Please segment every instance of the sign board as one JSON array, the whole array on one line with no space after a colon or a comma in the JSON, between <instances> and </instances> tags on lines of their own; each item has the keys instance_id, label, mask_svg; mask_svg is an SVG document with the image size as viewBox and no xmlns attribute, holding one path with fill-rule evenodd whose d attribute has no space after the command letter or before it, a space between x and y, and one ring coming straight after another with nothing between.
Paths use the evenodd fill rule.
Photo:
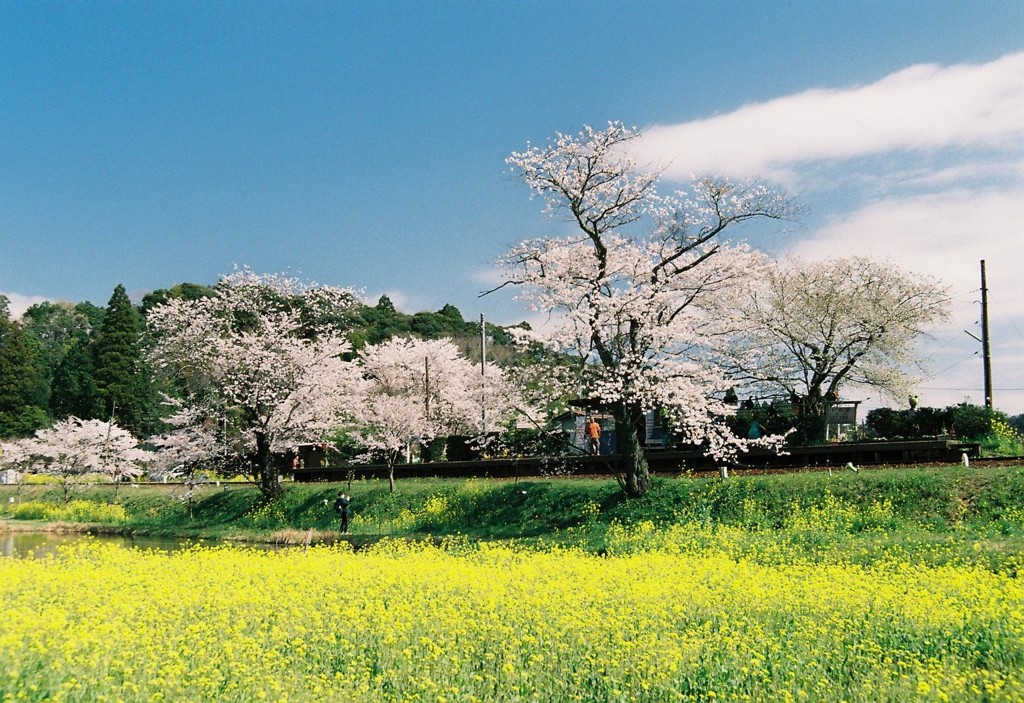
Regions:
<instances>
[{"instance_id":1,"label":"sign board","mask_svg":"<svg viewBox=\"0 0 1024 703\"><path fill-rule=\"evenodd\" d=\"M857 407L860 401L840 401L826 406L826 422L831 425L856 425L856 421Z\"/></svg>"}]
</instances>

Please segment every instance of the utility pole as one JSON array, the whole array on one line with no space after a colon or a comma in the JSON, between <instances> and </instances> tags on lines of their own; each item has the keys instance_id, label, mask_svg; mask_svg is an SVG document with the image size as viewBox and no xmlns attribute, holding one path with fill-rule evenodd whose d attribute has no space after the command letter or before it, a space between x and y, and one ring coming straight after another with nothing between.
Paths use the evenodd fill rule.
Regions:
<instances>
[{"instance_id":1,"label":"utility pole","mask_svg":"<svg viewBox=\"0 0 1024 703\"><path fill-rule=\"evenodd\" d=\"M480 313L480 338L481 360L481 412L482 422L481 429L482 433L486 433L487 425L486 390L486 376L485 372L486 366L486 343L484 314Z\"/></svg>"},{"instance_id":2,"label":"utility pole","mask_svg":"<svg viewBox=\"0 0 1024 703\"><path fill-rule=\"evenodd\" d=\"M981 295L982 317L982 337L985 405L988 410L993 410L993 395L989 331L988 314L988 307L985 260L981 260Z\"/></svg>"}]
</instances>

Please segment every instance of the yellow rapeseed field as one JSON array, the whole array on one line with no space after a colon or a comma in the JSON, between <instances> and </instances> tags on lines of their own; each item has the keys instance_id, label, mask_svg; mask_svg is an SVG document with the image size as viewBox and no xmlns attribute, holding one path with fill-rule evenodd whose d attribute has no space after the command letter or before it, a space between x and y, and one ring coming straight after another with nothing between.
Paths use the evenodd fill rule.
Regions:
<instances>
[{"instance_id":1,"label":"yellow rapeseed field","mask_svg":"<svg viewBox=\"0 0 1024 703\"><path fill-rule=\"evenodd\" d=\"M595 555L568 549L539 549L455 542L440 546L388 542L356 553L342 546L268 552L235 548L197 548L171 553L86 544L44 559L0 558L0 701L367 701L904 701L1024 700L1024 590L1015 578L971 567L927 567L894 562L865 567L842 564L760 565L721 553L660 547Z\"/></svg>"}]
</instances>

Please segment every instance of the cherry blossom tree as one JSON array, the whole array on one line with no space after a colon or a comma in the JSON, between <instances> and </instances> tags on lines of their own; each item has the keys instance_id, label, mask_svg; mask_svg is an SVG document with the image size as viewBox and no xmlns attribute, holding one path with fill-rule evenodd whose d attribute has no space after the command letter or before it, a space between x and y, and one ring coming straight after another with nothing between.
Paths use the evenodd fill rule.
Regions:
<instances>
[{"instance_id":1,"label":"cherry blossom tree","mask_svg":"<svg viewBox=\"0 0 1024 703\"><path fill-rule=\"evenodd\" d=\"M613 417L625 471L624 488L630 496L644 495L651 483L638 432L648 409L668 413L676 430L686 441L702 446L711 455L727 459L748 446L715 419L730 412L714 395L727 386L720 370L706 358L708 344L733 332L743 321L734 313L744 290L762 273L764 258L743 245L731 246L720 238L725 230L749 220L788 218L794 210L790 200L756 181L741 183L710 177L694 181L688 194L658 195L658 171L643 170L628 154L630 143L639 134L615 122L602 131L588 127L576 135L559 134L545 146L533 146L506 159L516 175L546 202L549 215L563 214L574 230L566 236L524 240L499 261L505 272L505 285L520 286L521 296L533 310L552 313L553 328L546 343L579 359L579 394L606 407Z\"/></svg>"},{"instance_id":2,"label":"cherry blossom tree","mask_svg":"<svg viewBox=\"0 0 1024 703\"><path fill-rule=\"evenodd\" d=\"M195 426L219 428L222 456L243 465L269 501L283 492L272 453L285 451L303 442L320 441L344 414L354 378L352 364L342 359L350 347L331 321L356 300L350 290L310 285L283 275L258 275L246 269L222 278L209 296L193 300L171 299L149 311L148 323L154 339L152 357L155 370L179 389L183 408L191 410L185 417Z\"/></svg>"},{"instance_id":3,"label":"cherry blossom tree","mask_svg":"<svg viewBox=\"0 0 1024 703\"><path fill-rule=\"evenodd\" d=\"M33 462L32 449L33 437L15 439L7 441L0 441L0 471L13 471L13 477L8 476L7 481L11 483L11 477L17 486L17 494L20 498L21 489L24 484L25 472L31 468Z\"/></svg>"},{"instance_id":4,"label":"cherry blossom tree","mask_svg":"<svg viewBox=\"0 0 1024 703\"><path fill-rule=\"evenodd\" d=\"M484 370L461 355L455 344L448 340L423 340L395 338L377 345L366 345L357 360L362 379L358 395L359 403L354 413L357 419L356 434L369 452L383 454L389 469L389 486L394 492L394 469L413 441L425 442L435 437L450 434L487 434L514 412L517 396L506 381L500 367L487 363Z\"/></svg>"},{"instance_id":5,"label":"cherry blossom tree","mask_svg":"<svg viewBox=\"0 0 1024 703\"><path fill-rule=\"evenodd\" d=\"M933 278L904 271L892 263L864 257L835 258L810 262L795 257L767 269L742 309L750 322L749 334L743 335L733 374L740 380L763 389L786 392L806 401L805 412L821 405L821 400L837 396L848 385L872 388L896 398L904 397L913 381L910 374L921 363L915 352L915 343L928 327L947 318L950 307L949 289Z\"/></svg>"},{"instance_id":6,"label":"cherry blossom tree","mask_svg":"<svg viewBox=\"0 0 1024 703\"><path fill-rule=\"evenodd\" d=\"M123 477L134 478L144 473L141 465L148 460L149 454L139 448L139 442L131 433L112 423L96 420L82 420L73 416L55 423L52 428L37 430L32 441L24 447L24 452L32 457L30 462L37 470L57 477L62 485L64 501L68 502L73 485L87 473L107 473L112 481L119 482Z\"/></svg>"},{"instance_id":7,"label":"cherry blossom tree","mask_svg":"<svg viewBox=\"0 0 1024 703\"><path fill-rule=\"evenodd\" d=\"M169 399L168 403L179 409L164 421L171 427L170 431L149 438L148 442L154 447L156 457L152 465L164 479L171 478L180 479L184 489L180 497L187 506L189 517L193 517L194 500L197 490L202 483L205 469L222 466L226 448L214 419L201 408L183 408L178 400Z\"/></svg>"}]
</instances>

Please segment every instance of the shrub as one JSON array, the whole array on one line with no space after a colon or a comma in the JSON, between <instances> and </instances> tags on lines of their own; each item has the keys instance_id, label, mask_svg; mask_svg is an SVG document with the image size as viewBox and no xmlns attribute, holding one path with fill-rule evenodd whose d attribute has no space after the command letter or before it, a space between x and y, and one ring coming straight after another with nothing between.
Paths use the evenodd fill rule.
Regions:
<instances>
[{"instance_id":1,"label":"shrub","mask_svg":"<svg viewBox=\"0 0 1024 703\"><path fill-rule=\"evenodd\" d=\"M947 408L950 419L950 423L958 438L982 439L992 433L992 422L997 419L1006 422L1006 414L983 407L965 403Z\"/></svg>"},{"instance_id":2,"label":"shrub","mask_svg":"<svg viewBox=\"0 0 1024 703\"><path fill-rule=\"evenodd\" d=\"M865 422L879 436L887 438L905 437L910 438L939 435L951 431L958 437L966 439L980 440L990 435L992 431L992 423L997 420L1006 423L1007 419L1003 413L967 403L963 403L942 409L923 407L914 411L877 408L870 411L867 416Z\"/></svg>"}]
</instances>

